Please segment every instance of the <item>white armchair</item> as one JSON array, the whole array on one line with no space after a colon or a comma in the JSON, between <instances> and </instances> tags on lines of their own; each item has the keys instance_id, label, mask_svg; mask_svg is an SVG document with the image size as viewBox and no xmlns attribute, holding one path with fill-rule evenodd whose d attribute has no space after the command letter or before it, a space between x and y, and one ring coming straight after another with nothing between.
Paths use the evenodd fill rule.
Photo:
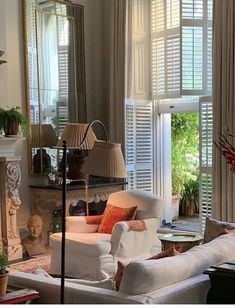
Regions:
<instances>
[{"instance_id":1,"label":"white armchair","mask_svg":"<svg viewBox=\"0 0 235 308\"><path fill-rule=\"evenodd\" d=\"M149 257L153 246L156 240L156 235L157 229L160 225L162 214L162 201L152 194L141 190L127 190L114 193L109 196L107 203L118 207L127 208L137 206L137 210L135 220L143 220L147 229L143 231L134 231L130 230L128 222L122 221L115 224L111 234L101 233L97 232L102 215L96 216L71 216L66 218L65 271L66 276L92 280L102 280L113 275L116 268L116 260L124 260L139 259ZM51 264L51 268L50 273L59 275L61 261L60 257L61 245L61 233L55 233L50 236L49 242L52 249Z\"/></svg>"}]
</instances>

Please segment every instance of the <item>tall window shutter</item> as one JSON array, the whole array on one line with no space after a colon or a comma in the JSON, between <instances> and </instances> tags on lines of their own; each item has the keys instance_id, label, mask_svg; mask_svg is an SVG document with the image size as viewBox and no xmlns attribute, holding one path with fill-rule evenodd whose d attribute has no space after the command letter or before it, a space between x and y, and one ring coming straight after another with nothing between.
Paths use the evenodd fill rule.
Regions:
<instances>
[{"instance_id":1,"label":"tall window shutter","mask_svg":"<svg viewBox=\"0 0 235 308\"><path fill-rule=\"evenodd\" d=\"M211 51L212 41L211 37L212 29L212 0L152 0L152 70L153 96L158 99L177 98L187 95L193 96L197 95L208 95L211 90L211 73L212 69L211 60Z\"/></svg>"},{"instance_id":2,"label":"tall window shutter","mask_svg":"<svg viewBox=\"0 0 235 308\"><path fill-rule=\"evenodd\" d=\"M212 100L210 96L206 97L201 97L199 102L200 108L199 112L200 120L200 206L201 212L200 214L202 230L203 232L205 225L205 219L207 216L211 216L211 209L212 187L212 143L213 115Z\"/></svg>"},{"instance_id":3,"label":"tall window shutter","mask_svg":"<svg viewBox=\"0 0 235 308\"><path fill-rule=\"evenodd\" d=\"M131 52L132 70L132 81L131 98L138 100L151 100L151 51L150 28L150 0L132 0L132 31L131 36L132 48Z\"/></svg>"},{"instance_id":4,"label":"tall window shutter","mask_svg":"<svg viewBox=\"0 0 235 308\"><path fill-rule=\"evenodd\" d=\"M57 114L58 118L57 133L61 135L65 127L68 122L68 107L69 85L69 44L69 22L66 16L66 5L57 5L56 10L58 14L64 14L64 16L57 16L57 22L58 44L58 75L59 89L57 107Z\"/></svg>"},{"instance_id":5,"label":"tall window shutter","mask_svg":"<svg viewBox=\"0 0 235 308\"><path fill-rule=\"evenodd\" d=\"M36 33L36 29L35 6L35 2L33 1L27 0L26 6L25 7L27 8L26 13L27 39L28 51L28 55L29 69L28 76L30 87L29 97L30 99L30 122L33 123L39 123L39 119L38 100L39 99L38 94L39 96L38 89L38 83L37 60L37 52L36 37L34 34Z\"/></svg>"},{"instance_id":6,"label":"tall window shutter","mask_svg":"<svg viewBox=\"0 0 235 308\"><path fill-rule=\"evenodd\" d=\"M142 101L143 102L130 100L126 100L126 161L128 173L128 188L131 189L135 188L142 189L148 191L153 191L153 131L152 127L153 123L152 114L152 102Z\"/></svg>"},{"instance_id":7,"label":"tall window shutter","mask_svg":"<svg viewBox=\"0 0 235 308\"><path fill-rule=\"evenodd\" d=\"M179 97L180 93L180 76L181 58L180 51L181 53L180 42L180 0L152 0L152 73L153 78L152 80L153 98L164 98Z\"/></svg>"}]
</instances>

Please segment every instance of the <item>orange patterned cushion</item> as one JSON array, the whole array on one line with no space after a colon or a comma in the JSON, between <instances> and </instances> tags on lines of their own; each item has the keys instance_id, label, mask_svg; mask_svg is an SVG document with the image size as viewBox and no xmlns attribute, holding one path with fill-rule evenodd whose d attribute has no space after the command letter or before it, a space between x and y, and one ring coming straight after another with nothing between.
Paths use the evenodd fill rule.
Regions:
<instances>
[{"instance_id":1,"label":"orange patterned cushion","mask_svg":"<svg viewBox=\"0 0 235 308\"><path fill-rule=\"evenodd\" d=\"M146 224L145 221L141 220L132 220L127 222L128 226L128 231L143 231L147 230Z\"/></svg>"},{"instance_id":2,"label":"orange patterned cushion","mask_svg":"<svg viewBox=\"0 0 235 308\"><path fill-rule=\"evenodd\" d=\"M127 221L133 219L135 215L137 208L137 206L128 208L123 208L110 205L105 209L105 210L104 214L98 229L98 232L102 233L106 233L111 234L113 226L118 222L123 221Z\"/></svg>"},{"instance_id":3,"label":"orange patterned cushion","mask_svg":"<svg viewBox=\"0 0 235 308\"><path fill-rule=\"evenodd\" d=\"M85 219L87 224L95 224L99 225L102 219L103 215L96 215L92 216L84 216Z\"/></svg>"},{"instance_id":4,"label":"orange patterned cushion","mask_svg":"<svg viewBox=\"0 0 235 308\"><path fill-rule=\"evenodd\" d=\"M163 258L165 257L169 257L173 256L180 255L181 249L182 251L182 246L173 246L161 252L156 255L149 258L146 260L157 259Z\"/></svg>"}]
</instances>

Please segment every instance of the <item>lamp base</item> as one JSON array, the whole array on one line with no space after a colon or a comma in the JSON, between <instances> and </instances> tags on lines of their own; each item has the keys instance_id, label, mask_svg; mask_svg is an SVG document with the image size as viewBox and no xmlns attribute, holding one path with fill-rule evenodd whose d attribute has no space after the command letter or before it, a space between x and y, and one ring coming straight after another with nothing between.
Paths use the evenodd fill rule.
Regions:
<instances>
[{"instance_id":1,"label":"lamp base","mask_svg":"<svg viewBox=\"0 0 235 308\"><path fill-rule=\"evenodd\" d=\"M34 155L33 160L33 173L36 174L46 173L49 169L51 165L51 160L50 156L46 151L46 150L42 148L43 149L38 149L36 154Z\"/></svg>"},{"instance_id":2,"label":"lamp base","mask_svg":"<svg viewBox=\"0 0 235 308\"><path fill-rule=\"evenodd\" d=\"M72 150L68 155L68 179L76 180L77 179L86 179L86 175L80 171L87 157L88 153L88 151L86 150Z\"/></svg>"}]
</instances>

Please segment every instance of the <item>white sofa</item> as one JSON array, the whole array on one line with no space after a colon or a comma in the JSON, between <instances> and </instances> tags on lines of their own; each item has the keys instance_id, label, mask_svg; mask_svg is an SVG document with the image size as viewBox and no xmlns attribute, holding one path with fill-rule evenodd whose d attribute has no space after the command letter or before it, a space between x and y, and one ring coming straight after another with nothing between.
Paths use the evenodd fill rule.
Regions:
<instances>
[{"instance_id":1,"label":"white sofa","mask_svg":"<svg viewBox=\"0 0 235 308\"><path fill-rule=\"evenodd\" d=\"M206 297L210 284L209 279L207 275L203 275L203 271L213 265L235 259L235 234L225 234L206 244L194 247L181 255L155 260L151 260L133 261L127 265L121 283L119 292L111 290L110 280L99 282L87 282L79 280L67 281L65 287L65 302L70 304L79 303L84 303L97 304L108 303L113 304L117 303L150 304L201 304L206 303ZM28 273L11 272L9 279L11 284L34 288L40 291L40 303L59 303L60 285L60 280L52 278L47 278Z\"/></svg>"}]
</instances>

